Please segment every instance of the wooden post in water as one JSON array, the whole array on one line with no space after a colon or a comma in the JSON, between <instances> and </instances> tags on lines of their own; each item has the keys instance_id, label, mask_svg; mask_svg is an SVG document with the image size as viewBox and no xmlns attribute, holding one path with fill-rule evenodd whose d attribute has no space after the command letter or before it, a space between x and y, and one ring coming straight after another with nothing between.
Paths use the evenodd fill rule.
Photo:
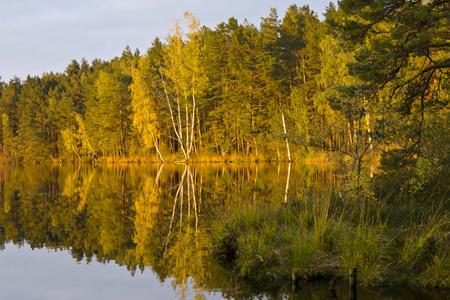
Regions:
<instances>
[{"instance_id":1,"label":"wooden post in water","mask_svg":"<svg viewBox=\"0 0 450 300\"><path fill-rule=\"evenodd\" d=\"M297 292L300 288L301 289L299 285L299 279L295 272L295 270L292 270L291 276L292 280L292 290L293 292Z\"/></svg>"},{"instance_id":2,"label":"wooden post in water","mask_svg":"<svg viewBox=\"0 0 450 300\"><path fill-rule=\"evenodd\" d=\"M356 288L357 274L357 270L356 268L352 268L350 271L349 276L349 284L350 296L350 300L355 300L357 299Z\"/></svg>"},{"instance_id":3,"label":"wooden post in water","mask_svg":"<svg viewBox=\"0 0 450 300\"><path fill-rule=\"evenodd\" d=\"M337 278L336 277L332 278L332 279L330 283L330 288L329 288L333 298L337 298L336 287L336 282Z\"/></svg>"}]
</instances>

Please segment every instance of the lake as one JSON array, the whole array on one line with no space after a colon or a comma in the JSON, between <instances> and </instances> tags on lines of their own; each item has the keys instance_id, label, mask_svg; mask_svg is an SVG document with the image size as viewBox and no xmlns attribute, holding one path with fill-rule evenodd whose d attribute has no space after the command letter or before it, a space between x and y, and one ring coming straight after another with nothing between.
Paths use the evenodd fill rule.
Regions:
<instances>
[{"instance_id":1,"label":"lake","mask_svg":"<svg viewBox=\"0 0 450 300\"><path fill-rule=\"evenodd\" d=\"M0 293L4 299L241 299L329 299L328 282L305 283L300 290L293 290L289 282L284 286L268 289L240 284L212 259L209 232L214 220L233 210L237 210L245 204L268 204L288 201L318 193L329 193L340 185L340 174L330 166L293 164L252 164L246 165L224 164L208 164L188 165L167 164L130 166L118 165L94 166L89 165L53 166L3 166L0 170L1 189L0 202ZM365 299L443 299L444 291L399 287L381 288L358 287L358 297ZM340 282L337 287L339 299L348 299L347 282Z\"/></svg>"}]
</instances>

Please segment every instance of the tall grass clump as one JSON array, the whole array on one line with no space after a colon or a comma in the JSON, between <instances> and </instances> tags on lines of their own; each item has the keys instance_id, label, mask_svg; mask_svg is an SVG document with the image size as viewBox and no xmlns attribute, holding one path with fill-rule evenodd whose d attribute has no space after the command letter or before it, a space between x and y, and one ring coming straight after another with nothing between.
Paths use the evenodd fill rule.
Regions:
<instances>
[{"instance_id":1,"label":"tall grass clump","mask_svg":"<svg viewBox=\"0 0 450 300\"><path fill-rule=\"evenodd\" d=\"M307 233L296 230L291 229L287 232L287 236L291 242L291 248L289 252L289 260L292 267L291 272L300 278L304 278L306 279L312 276L317 272L314 267L314 261L316 252L310 237Z\"/></svg>"},{"instance_id":2,"label":"tall grass clump","mask_svg":"<svg viewBox=\"0 0 450 300\"><path fill-rule=\"evenodd\" d=\"M329 201L317 202L308 204L302 201L292 203L261 206L246 206L233 214L216 221L212 228L212 236L215 254L235 269L241 277L255 281L288 278L294 274L299 278L306 279L323 275L323 267L331 264L327 251L332 248L332 221L329 217Z\"/></svg>"},{"instance_id":3,"label":"tall grass clump","mask_svg":"<svg viewBox=\"0 0 450 300\"><path fill-rule=\"evenodd\" d=\"M328 222L321 217L328 215L326 212L320 216L315 215L319 210L317 205L310 211L307 205L300 202L290 206L285 206L280 209L282 218L279 229L279 233L283 238L282 242L283 247L287 248L286 275L295 275L296 277L306 279L318 276L320 269L320 265L323 264L322 256L317 254L324 251L326 238L320 236L326 232L327 225L324 225L321 221ZM316 230L319 224L320 229Z\"/></svg>"},{"instance_id":4,"label":"tall grass clump","mask_svg":"<svg viewBox=\"0 0 450 300\"><path fill-rule=\"evenodd\" d=\"M223 259L225 263L230 263L237 269L240 276L251 280L258 281L282 277L286 256L285 250L280 245L280 241L284 238L279 236L279 232L276 220L276 211L267 208L259 209L249 206L245 206L238 214L234 214L215 223L212 229L212 236L215 253Z\"/></svg>"},{"instance_id":5,"label":"tall grass clump","mask_svg":"<svg viewBox=\"0 0 450 300\"><path fill-rule=\"evenodd\" d=\"M450 287L450 254L446 251L441 251L430 257L430 261L425 271L421 275L416 282L424 286L443 287Z\"/></svg>"},{"instance_id":6,"label":"tall grass clump","mask_svg":"<svg viewBox=\"0 0 450 300\"><path fill-rule=\"evenodd\" d=\"M339 254L339 264L343 275L349 274L349 271L353 268L358 268L358 276L361 281L367 284L375 284L381 282L384 274L387 268L386 259L387 243L382 231L370 221L361 220L359 224L355 228L350 224L341 227L336 239L337 250Z\"/></svg>"},{"instance_id":7,"label":"tall grass clump","mask_svg":"<svg viewBox=\"0 0 450 300\"><path fill-rule=\"evenodd\" d=\"M450 214L447 212L440 214L438 209L433 216L429 216L420 222L414 222L410 228L403 230L400 234L398 245L400 250L396 267L399 275L396 279L401 282L407 282L411 281L415 284L427 286L440 286L449 287L450 261L448 253L450 252Z\"/></svg>"}]
</instances>

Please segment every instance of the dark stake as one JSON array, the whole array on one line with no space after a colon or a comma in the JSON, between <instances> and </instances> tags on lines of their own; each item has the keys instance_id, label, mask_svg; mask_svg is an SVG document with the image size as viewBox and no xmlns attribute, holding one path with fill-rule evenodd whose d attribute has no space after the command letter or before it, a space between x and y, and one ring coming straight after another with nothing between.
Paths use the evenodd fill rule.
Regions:
<instances>
[{"instance_id":1,"label":"dark stake","mask_svg":"<svg viewBox=\"0 0 450 300\"><path fill-rule=\"evenodd\" d=\"M335 277L331 280L330 284L330 288L329 288L333 298L337 298L336 287L336 282L337 278Z\"/></svg>"},{"instance_id":2,"label":"dark stake","mask_svg":"<svg viewBox=\"0 0 450 300\"><path fill-rule=\"evenodd\" d=\"M357 274L357 270L356 268L352 268L350 271L349 276L349 282L350 296L350 300L355 300L357 299L356 288Z\"/></svg>"},{"instance_id":3,"label":"dark stake","mask_svg":"<svg viewBox=\"0 0 450 300\"><path fill-rule=\"evenodd\" d=\"M299 285L299 279L297 275L296 276L295 272L292 272L291 276L292 280L292 291L295 292L296 292L301 289Z\"/></svg>"}]
</instances>

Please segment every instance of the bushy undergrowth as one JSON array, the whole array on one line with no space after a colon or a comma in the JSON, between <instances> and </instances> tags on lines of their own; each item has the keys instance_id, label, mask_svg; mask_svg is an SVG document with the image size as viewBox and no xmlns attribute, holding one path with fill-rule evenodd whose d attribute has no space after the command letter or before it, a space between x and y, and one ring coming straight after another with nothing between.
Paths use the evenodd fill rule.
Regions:
<instances>
[{"instance_id":1,"label":"bushy undergrowth","mask_svg":"<svg viewBox=\"0 0 450 300\"><path fill-rule=\"evenodd\" d=\"M259 282L263 281L286 280L294 274L298 277L306 280L319 278L340 276L346 279L350 269L356 267L358 271L358 280L366 284L398 283L431 286L450 287L448 278L450 268L449 215L442 206L419 212L410 206L408 218L403 218L401 223L395 215L401 211L393 204L374 199L347 199L334 196L329 192L324 198L312 199L305 199L284 203L261 206L249 205L215 222L212 228L212 236L216 257L222 258L234 271L237 275L247 280ZM397 221L391 223L391 217Z\"/></svg>"}]
</instances>

